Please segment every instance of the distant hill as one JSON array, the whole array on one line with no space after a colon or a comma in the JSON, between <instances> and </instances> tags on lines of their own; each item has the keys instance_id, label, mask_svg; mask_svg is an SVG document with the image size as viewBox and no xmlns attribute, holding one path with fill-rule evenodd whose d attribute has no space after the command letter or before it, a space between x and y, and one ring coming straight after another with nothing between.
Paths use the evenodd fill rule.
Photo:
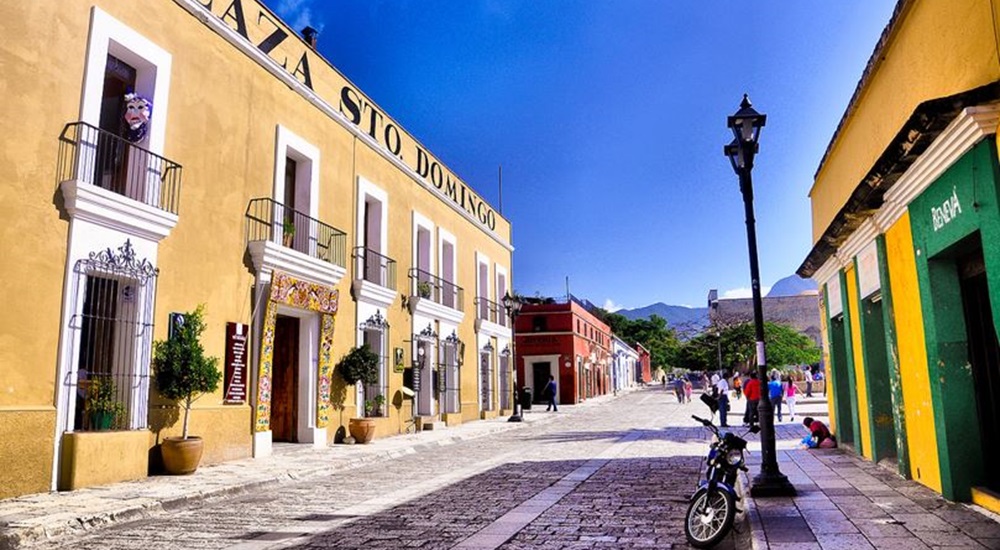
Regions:
<instances>
[{"instance_id":1,"label":"distant hill","mask_svg":"<svg viewBox=\"0 0 1000 550\"><path fill-rule=\"evenodd\" d=\"M767 297L793 296L817 290L817 283L811 279L804 279L794 274L777 281L768 292Z\"/></svg>"},{"instance_id":2,"label":"distant hill","mask_svg":"<svg viewBox=\"0 0 1000 550\"><path fill-rule=\"evenodd\" d=\"M654 314L666 320L670 327L686 332L697 332L708 325L708 307L693 308L682 306L668 305L661 302L647 306L630 310L624 309L616 312L631 320L644 319Z\"/></svg>"}]
</instances>

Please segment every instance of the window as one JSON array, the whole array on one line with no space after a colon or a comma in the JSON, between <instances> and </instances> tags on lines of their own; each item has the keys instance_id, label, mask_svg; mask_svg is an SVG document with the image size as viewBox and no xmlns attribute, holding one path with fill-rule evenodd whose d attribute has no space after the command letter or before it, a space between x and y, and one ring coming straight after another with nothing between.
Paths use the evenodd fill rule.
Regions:
<instances>
[{"instance_id":1,"label":"window","mask_svg":"<svg viewBox=\"0 0 1000 550\"><path fill-rule=\"evenodd\" d=\"M359 178L358 187L358 196L357 245L355 251L355 278L370 282L395 291L395 261L387 256L388 194L363 178Z\"/></svg>"},{"instance_id":2,"label":"window","mask_svg":"<svg viewBox=\"0 0 1000 550\"><path fill-rule=\"evenodd\" d=\"M275 201L274 223L278 226L273 233L281 236L280 245L315 257L319 235L318 213L319 173L319 149L284 127L279 125L277 129L276 155L273 196Z\"/></svg>"},{"instance_id":3,"label":"window","mask_svg":"<svg viewBox=\"0 0 1000 550\"><path fill-rule=\"evenodd\" d=\"M456 283L456 271L457 261L455 237L449 233L439 229L440 263L439 273L442 283L442 305L461 310L463 306L462 301L462 290Z\"/></svg>"},{"instance_id":4,"label":"window","mask_svg":"<svg viewBox=\"0 0 1000 550\"><path fill-rule=\"evenodd\" d=\"M493 349L491 345L487 343L487 346L480 351L481 404L481 410L490 411L494 409L493 398L493 393L494 389L493 382L493 361L492 357Z\"/></svg>"},{"instance_id":5,"label":"window","mask_svg":"<svg viewBox=\"0 0 1000 550\"><path fill-rule=\"evenodd\" d=\"M533 332L542 332L547 331L547 320L546 316L541 315L533 316Z\"/></svg>"},{"instance_id":6,"label":"window","mask_svg":"<svg viewBox=\"0 0 1000 550\"><path fill-rule=\"evenodd\" d=\"M374 384L365 384L363 390L363 398L367 416L387 416L388 392L388 335L389 325L379 312L377 312L360 325L362 344L367 346L379 356L379 374L378 381Z\"/></svg>"},{"instance_id":7,"label":"window","mask_svg":"<svg viewBox=\"0 0 1000 550\"><path fill-rule=\"evenodd\" d=\"M460 389L461 387L459 359L463 345L454 332L452 335L441 341L441 363L439 367L439 389L440 393L439 398L443 413L461 413Z\"/></svg>"},{"instance_id":8,"label":"window","mask_svg":"<svg viewBox=\"0 0 1000 550\"><path fill-rule=\"evenodd\" d=\"M152 345L152 317L157 271L147 260L136 260L130 241L126 241L117 253L105 250L77 263L74 269L78 307L70 322L70 329L77 333L74 372L70 379L76 390L67 393L72 415L67 420L67 429L72 431L125 430L144 429L147 425L147 409L149 386L149 369Z\"/></svg>"}]
</instances>

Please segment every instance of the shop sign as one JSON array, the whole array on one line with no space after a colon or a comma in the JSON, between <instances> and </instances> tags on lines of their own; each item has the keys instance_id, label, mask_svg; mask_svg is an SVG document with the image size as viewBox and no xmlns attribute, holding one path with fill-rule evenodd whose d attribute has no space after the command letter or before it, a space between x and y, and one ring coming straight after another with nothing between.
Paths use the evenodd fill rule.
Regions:
<instances>
[{"instance_id":1,"label":"shop sign","mask_svg":"<svg viewBox=\"0 0 1000 550\"><path fill-rule=\"evenodd\" d=\"M224 403L244 403L246 399L247 378L246 355L248 336L248 325L239 323L228 322L226 326L226 348L224 390Z\"/></svg>"},{"instance_id":2,"label":"shop sign","mask_svg":"<svg viewBox=\"0 0 1000 550\"><path fill-rule=\"evenodd\" d=\"M930 207L933 226L933 230L937 232L959 216L962 212L961 204L957 194L957 187L953 186L951 197L946 198L940 205Z\"/></svg>"},{"instance_id":3,"label":"shop sign","mask_svg":"<svg viewBox=\"0 0 1000 550\"><path fill-rule=\"evenodd\" d=\"M827 288L828 304L829 314L830 318L835 317L841 313L843 309L843 305L841 293L840 274L838 271L826 284Z\"/></svg>"}]
</instances>

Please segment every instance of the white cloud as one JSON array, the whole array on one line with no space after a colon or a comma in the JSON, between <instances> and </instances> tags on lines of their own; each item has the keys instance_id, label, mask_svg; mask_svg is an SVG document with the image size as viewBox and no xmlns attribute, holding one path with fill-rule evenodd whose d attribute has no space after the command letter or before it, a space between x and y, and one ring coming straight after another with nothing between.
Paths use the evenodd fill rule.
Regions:
<instances>
[{"instance_id":1,"label":"white cloud","mask_svg":"<svg viewBox=\"0 0 1000 550\"><path fill-rule=\"evenodd\" d=\"M611 299L607 298L604 303L603 308L604 309L610 312L614 312L619 310L624 309L624 306L617 304Z\"/></svg>"},{"instance_id":2,"label":"white cloud","mask_svg":"<svg viewBox=\"0 0 1000 550\"><path fill-rule=\"evenodd\" d=\"M721 298L748 298L752 297L752 289L748 287L742 287L740 288L730 289L723 292ZM771 286L761 287L761 297L766 296L770 290Z\"/></svg>"},{"instance_id":3,"label":"white cloud","mask_svg":"<svg viewBox=\"0 0 1000 550\"><path fill-rule=\"evenodd\" d=\"M275 10L289 25L294 30L299 32L308 25L322 32L322 22L314 21L312 7L314 0L280 0L275 6Z\"/></svg>"}]
</instances>

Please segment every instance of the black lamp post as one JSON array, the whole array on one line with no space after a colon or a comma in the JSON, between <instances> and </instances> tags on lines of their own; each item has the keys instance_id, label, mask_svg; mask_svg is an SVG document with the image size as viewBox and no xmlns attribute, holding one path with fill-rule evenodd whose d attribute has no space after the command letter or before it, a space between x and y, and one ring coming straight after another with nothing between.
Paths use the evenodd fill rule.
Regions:
<instances>
[{"instance_id":1,"label":"black lamp post","mask_svg":"<svg viewBox=\"0 0 1000 550\"><path fill-rule=\"evenodd\" d=\"M518 368L516 352L516 341L515 320L523 304L520 298L507 292L502 299L502 303L511 321L511 348L513 360L514 375L513 394L514 399L513 404L513 414L508 418L508 422L521 422L522 418L518 390L519 386L518 381Z\"/></svg>"},{"instance_id":2,"label":"black lamp post","mask_svg":"<svg viewBox=\"0 0 1000 550\"><path fill-rule=\"evenodd\" d=\"M756 342L756 351L759 379L762 386L759 410L762 453L761 471L752 481L751 496L790 496L795 494L795 489L781 472L777 462L773 412L773 408L767 396L767 374L762 307L760 288L751 173L755 156L757 152L760 132L766 121L766 115L760 114L752 108L748 97L745 93L739 109L734 115L728 117L727 125L733 132L735 139L723 149L739 178L745 209Z\"/></svg>"}]
</instances>

